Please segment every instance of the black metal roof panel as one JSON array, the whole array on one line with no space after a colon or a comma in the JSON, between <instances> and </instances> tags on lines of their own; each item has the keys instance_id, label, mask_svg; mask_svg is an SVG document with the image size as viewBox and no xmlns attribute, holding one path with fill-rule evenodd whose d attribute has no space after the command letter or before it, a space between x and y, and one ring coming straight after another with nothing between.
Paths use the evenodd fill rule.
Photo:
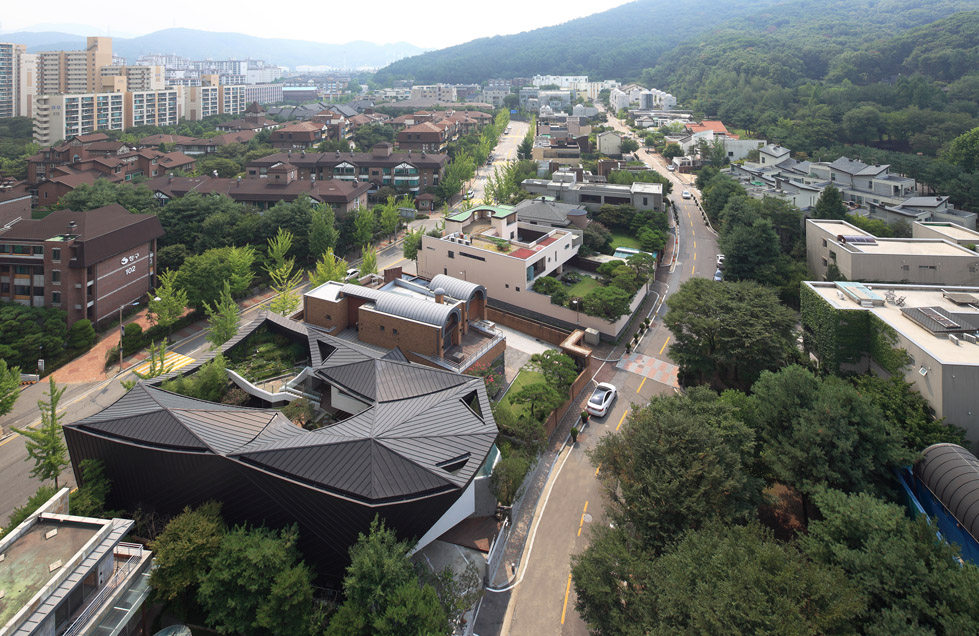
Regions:
<instances>
[{"instance_id":1,"label":"black metal roof panel","mask_svg":"<svg viewBox=\"0 0 979 636\"><path fill-rule=\"evenodd\" d=\"M914 473L965 529L975 538L979 539L979 459L963 447L948 443L931 445L923 451L922 458L914 467Z\"/></svg>"}]
</instances>

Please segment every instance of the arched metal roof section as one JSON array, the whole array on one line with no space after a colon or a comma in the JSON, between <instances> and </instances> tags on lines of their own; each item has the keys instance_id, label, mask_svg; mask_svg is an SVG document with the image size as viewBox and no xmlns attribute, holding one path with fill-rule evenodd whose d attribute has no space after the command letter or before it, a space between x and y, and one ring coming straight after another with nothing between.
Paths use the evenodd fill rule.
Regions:
<instances>
[{"instance_id":1,"label":"arched metal roof section","mask_svg":"<svg viewBox=\"0 0 979 636\"><path fill-rule=\"evenodd\" d=\"M476 294L481 294L484 299L486 298L486 288L481 285L442 274L438 274L432 278L428 285L429 289L434 290L441 287L450 297L470 302Z\"/></svg>"},{"instance_id":2,"label":"arched metal roof section","mask_svg":"<svg viewBox=\"0 0 979 636\"><path fill-rule=\"evenodd\" d=\"M457 307L445 304L422 300L391 293L383 293L374 300L376 311L444 328L449 324L451 315L455 314L458 321L462 320L461 310Z\"/></svg>"},{"instance_id":3,"label":"arched metal roof section","mask_svg":"<svg viewBox=\"0 0 979 636\"><path fill-rule=\"evenodd\" d=\"M979 537L979 459L963 447L948 443L931 445L923 451L923 458L914 466L914 473L921 481L967 531L975 538Z\"/></svg>"}]
</instances>

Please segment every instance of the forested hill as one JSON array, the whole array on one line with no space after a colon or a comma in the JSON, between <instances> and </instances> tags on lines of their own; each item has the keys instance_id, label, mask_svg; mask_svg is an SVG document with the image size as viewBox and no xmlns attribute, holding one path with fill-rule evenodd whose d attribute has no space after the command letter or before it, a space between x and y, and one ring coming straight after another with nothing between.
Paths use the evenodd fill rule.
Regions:
<instances>
[{"instance_id":1,"label":"forested hill","mask_svg":"<svg viewBox=\"0 0 979 636\"><path fill-rule=\"evenodd\" d=\"M710 46L715 38L729 39L733 35L775 38L761 42L779 43L801 38L814 44L805 60L806 72L825 72L828 60L841 52L859 47L864 43L928 24L957 12L979 9L978 0L639 0L608 11L558 25L514 35L480 39L468 43L400 60L379 71L375 80L382 83L404 78L421 83L440 82L478 82L497 77L531 76L535 74L586 74L595 79L636 80L643 69L659 66L662 57L679 49L689 54L691 48Z\"/></svg>"},{"instance_id":2,"label":"forested hill","mask_svg":"<svg viewBox=\"0 0 979 636\"><path fill-rule=\"evenodd\" d=\"M599 78L637 77L642 69L653 65L660 55L678 44L727 20L744 14L748 8L777 6L782 0L753 0L736 2L731 0L639 0L607 11L558 25L512 35L486 38L400 60L379 71L375 79L383 84L395 79L411 79L419 83L443 82L474 83L498 77L508 78L541 74L587 75ZM551 9L561 10L559 3Z\"/></svg>"}]
</instances>

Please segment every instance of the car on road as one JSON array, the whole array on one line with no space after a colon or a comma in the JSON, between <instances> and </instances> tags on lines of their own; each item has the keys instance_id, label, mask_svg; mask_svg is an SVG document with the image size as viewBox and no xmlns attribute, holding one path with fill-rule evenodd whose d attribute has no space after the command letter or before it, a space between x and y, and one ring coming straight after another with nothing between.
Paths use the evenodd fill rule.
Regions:
<instances>
[{"instance_id":1,"label":"car on road","mask_svg":"<svg viewBox=\"0 0 979 636\"><path fill-rule=\"evenodd\" d=\"M586 405L586 411L591 415L597 417L604 417L608 412L612 403L615 399L617 394L617 390L615 386L609 383L599 383L594 390Z\"/></svg>"},{"instance_id":2,"label":"car on road","mask_svg":"<svg viewBox=\"0 0 979 636\"><path fill-rule=\"evenodd\" d=\"M715 282L719 282L723 280L723 273L721 269L717 269L714 274L713 279Z\"/></svg>"},{"instance_id":3,"label":"car on road","mask_svg":"<svg viewBox=\"0 0 979 636\"><path fill-rule=\"evenodd\" d=\"M691 199L692 197L691 193L687 190L682 191L682 198L685 199Z\"/></svg>"},{"instance_id":4,"label":"car on road","mask_svg":"<svg viewBox=\"0 0 979 636\"><path fill-rule=\"evenodd\" d=\"M725 259L725 255L723 254L717 254L716 266L718 270L723 270L724 268Z\"/></svg>"},{"instance_id":5,"label":"car on road","mask_svg":"<svg viewBox=\"0 0 979 636\"><path fill-rule=\"evenodd\" d=\"M349 268L346 273L346 280L350 280L354 278L358 277L359 272L359 268Z\"/></svg>"},{"instance_id":6,"label":"car on road","mask_svg":"<svg viewBox=\"0 0 979 636\"><path fill-rule=\"evenodd\" d=\"M671 172L675 171L676 169L676 165L671 163L672 164L667 165L667 170Z\"/></svg>"},{"instance_id":7,"label":"car on road","mask_svg":"<svg viewBox=\"0 0 979 636\"><path fill-rule=\"evenodd\" d=\"M464 199L470 199L474 198L474 191L473 189L469 189L466 194L465 193Z\"/></svg>"}]
</instances>

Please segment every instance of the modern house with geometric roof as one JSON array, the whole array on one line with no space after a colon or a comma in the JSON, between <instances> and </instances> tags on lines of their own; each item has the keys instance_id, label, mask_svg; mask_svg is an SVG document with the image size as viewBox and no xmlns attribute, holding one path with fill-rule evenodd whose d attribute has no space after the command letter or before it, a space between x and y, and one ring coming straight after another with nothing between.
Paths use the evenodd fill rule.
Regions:
<instances>
[{"instance_id":1,"label":"modern house with geometric roof","mask_svg":"<svg viewBox=\"0 0 979 636\"><path fill-rule=\"evenodd\" d=\"M275 314L263 313L220 349L229 356L261 327L308 345L307 366L273 395L229 372L235 383L256 397L291 400L303 396L314 399L317 409L329 413L329 423L311 431L292 423L278 410L213 403L168 392L151 383L141 383L100 413L65 426L65 436L76 473L85 458L101 459L112 485L107 506L170 515L211 500L221 501L224 518L230 522L282 527L297 524L302 551L324 579L335 581L342 576L349 548L377 514L404 539L417 541L420 548L475 512L477 474L485 478L491 469L497 432L482 379L409 363L396 350L385 356ZM193 373L201 362L178 373Z\"/></svg>"}]
</instances>

